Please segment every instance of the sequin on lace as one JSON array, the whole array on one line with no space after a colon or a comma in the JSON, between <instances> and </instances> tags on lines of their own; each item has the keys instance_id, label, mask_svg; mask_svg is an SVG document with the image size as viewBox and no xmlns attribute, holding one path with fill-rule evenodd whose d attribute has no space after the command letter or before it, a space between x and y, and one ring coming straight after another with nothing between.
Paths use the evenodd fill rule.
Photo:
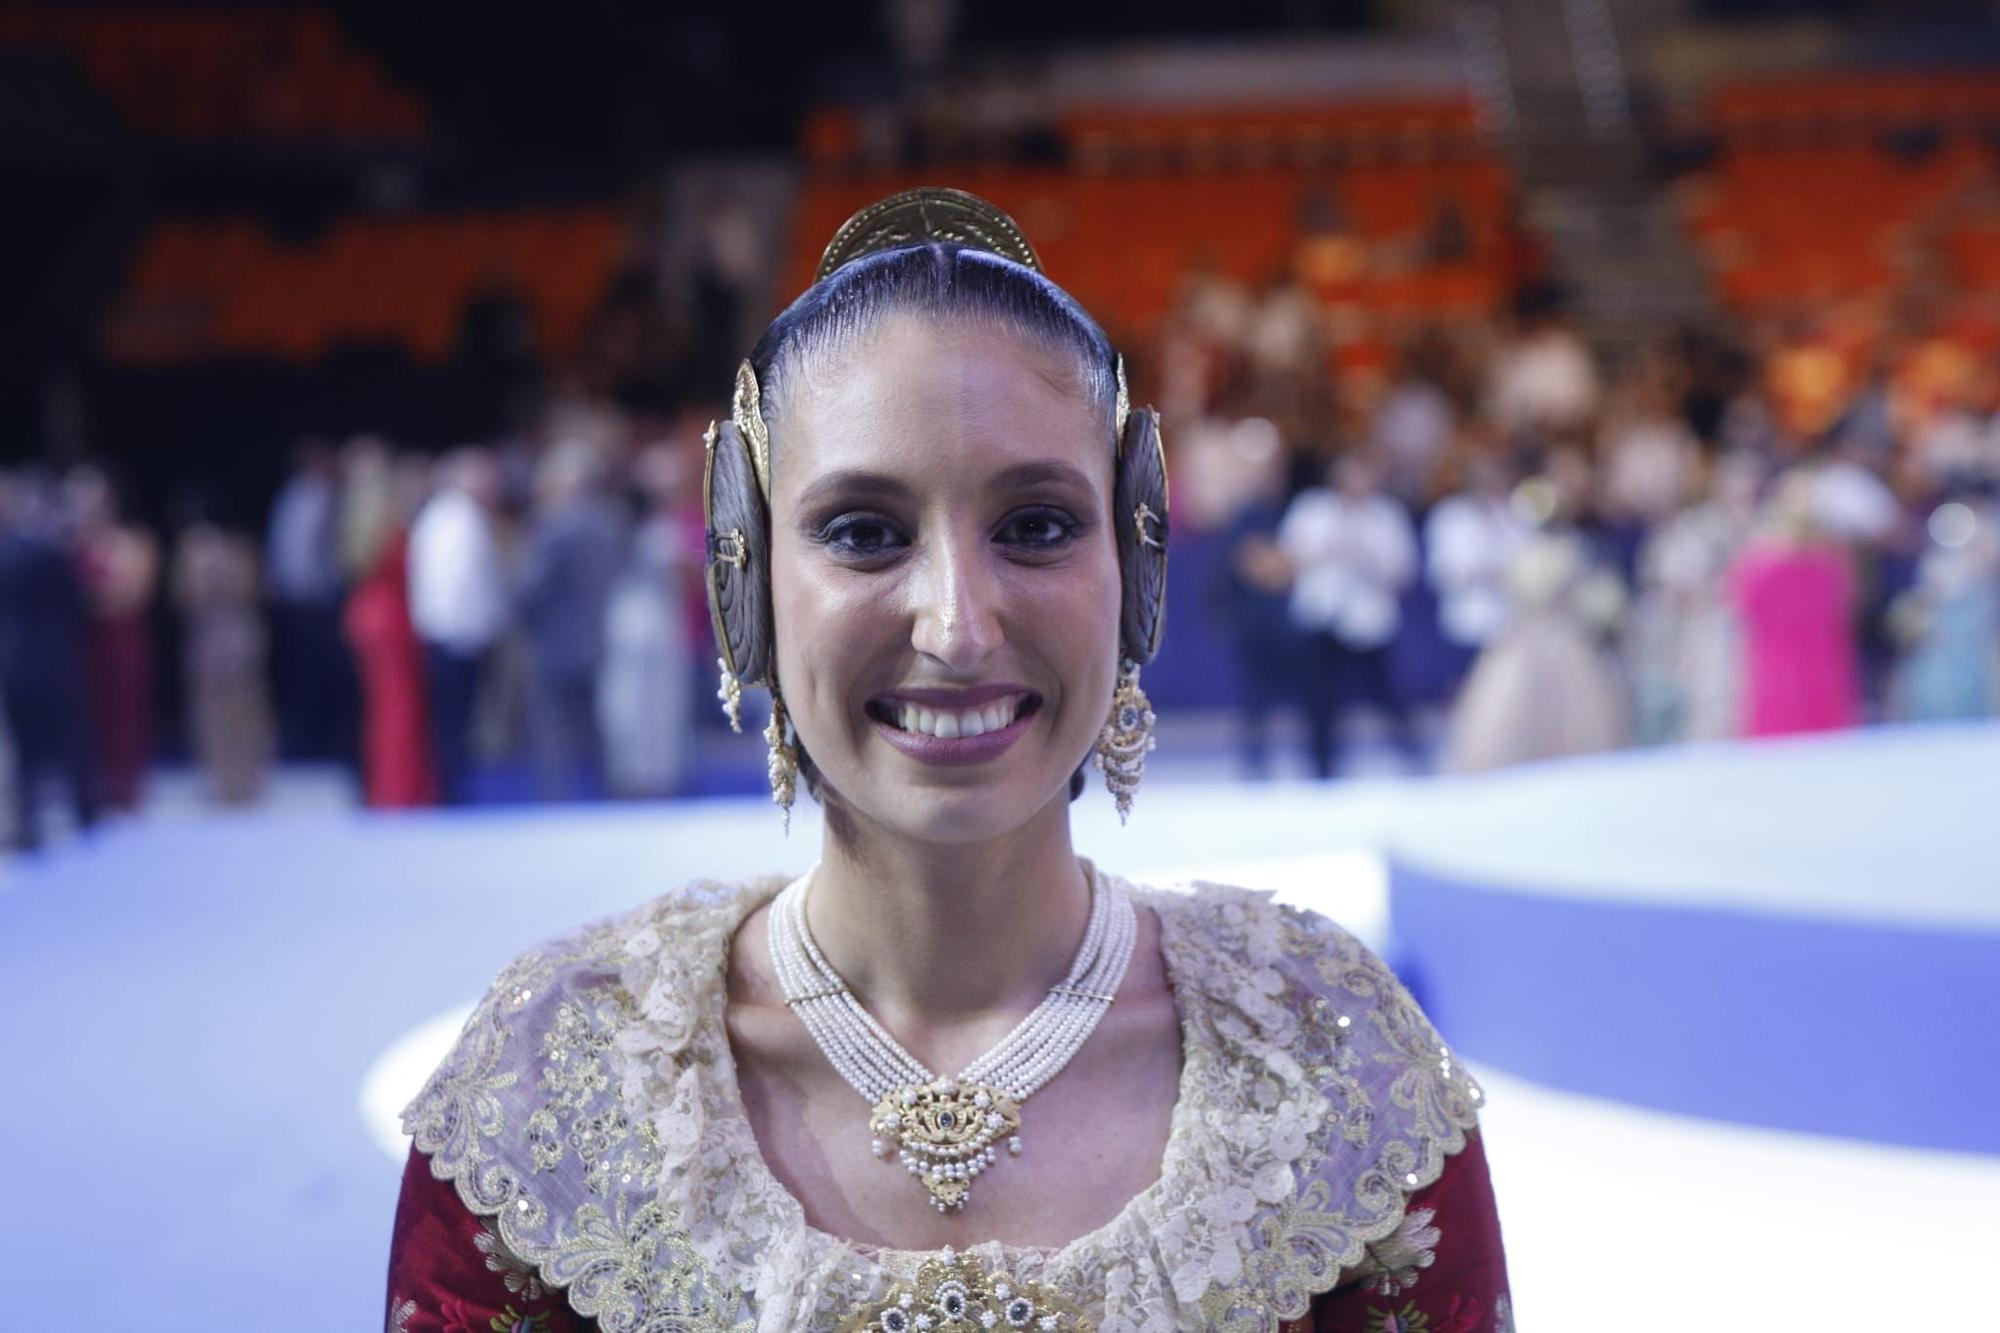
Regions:
<instances>
[{"instance_id":1,"label":"sequin on lace","mask_svg":"<svg viewBox=\"0 0 2000 1333\"><path fill-rule=\"evenodd\" d=\"M776 880L743 886L697 883L622 918L524 956L504 972L404 1119L420 1150L525 1265L610 1333L753 1329L834 1331L848 1314L916 1281L935 1254L865 1251L807 1226L801 1208L764 1166L736 1092L723 1015L728 942L745 916L781 886ZM1199 884L1193 893L1137 892L1161 917L1161 942L1185 1031L1183 1078L1161 1176L1105 1226L1057 1250L980 1244L966 1253L981 1269L1048 1293L1102 1333L1192 1328L1271 1333L1343 1279L1383 1268L1368 1252L1392 1252L1410 1194L1435 1181L1474 1123L1480 1094L1399 982L1366 948L1327 921L1242 890ZM1411 1259L1393 1269L1393 1282L1423 1266Z\"/></svg>"}]
</instances>

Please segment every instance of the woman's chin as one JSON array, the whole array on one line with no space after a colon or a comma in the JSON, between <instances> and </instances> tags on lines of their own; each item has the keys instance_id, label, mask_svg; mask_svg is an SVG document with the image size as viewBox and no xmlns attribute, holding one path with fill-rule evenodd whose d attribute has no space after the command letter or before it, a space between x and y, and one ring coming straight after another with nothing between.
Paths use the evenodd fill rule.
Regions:
<instances>
[{"instance_id":1,"label":"woman's chin","mask_svg":"<svg viewBox=\"0 0 2000 1333\"><path fill-rule=\"evenodd\" d=\"M900 782L880 784L862 801L847 800L885 833L918 842L948 845L983 843L1006 837L1030 825L1050 805L1050 795L1016 777L1009 781L977 783ZM1060 789L1061 800L1067 801L1066 777Z\"/></svg>"}]
</instances>

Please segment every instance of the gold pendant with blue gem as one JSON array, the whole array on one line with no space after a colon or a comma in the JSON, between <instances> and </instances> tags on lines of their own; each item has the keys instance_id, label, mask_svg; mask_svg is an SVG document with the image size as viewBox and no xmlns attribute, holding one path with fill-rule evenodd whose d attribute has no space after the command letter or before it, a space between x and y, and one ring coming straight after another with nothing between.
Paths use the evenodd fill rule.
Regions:
<instances>
[{"instance_id":1,"label":"gold pendant with blue gem","mask_svg":"<svg viewBox=\"0 0 2000 1333\"><path fill-rule=\"evenodd\" d=\"M870 1127L877 1155L886 1156L893 1148L901 1165L927 1189L934 1207L942 1213L963 1208L973 1182L999 1159L994 1145L1004 1143L1009 1153L1020 1153L1020 1114L1016 1100L984 1084L942 1078L931 1083L896 1088L878 1102L871 1113Z\"/></svg>"}]
</instances>

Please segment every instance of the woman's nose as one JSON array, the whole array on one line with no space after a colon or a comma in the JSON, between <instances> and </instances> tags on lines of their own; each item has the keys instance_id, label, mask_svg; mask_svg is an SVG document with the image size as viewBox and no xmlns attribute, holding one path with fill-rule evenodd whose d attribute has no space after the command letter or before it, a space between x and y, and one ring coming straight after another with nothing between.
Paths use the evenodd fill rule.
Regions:
<instances>
[{"instance_id":1,"label":"woman's nose","mask_svg":"<svg viewBox=\"0 0 2000 1333\"><path fill-rule=\"evenodd\" d=\"M914 591L918 600L911 642L918 651L957 671L973 669L1002 643L999 612L1001 589L981 551L941 545L926 563L925 574Z\"/></svg>"}]
</instances>

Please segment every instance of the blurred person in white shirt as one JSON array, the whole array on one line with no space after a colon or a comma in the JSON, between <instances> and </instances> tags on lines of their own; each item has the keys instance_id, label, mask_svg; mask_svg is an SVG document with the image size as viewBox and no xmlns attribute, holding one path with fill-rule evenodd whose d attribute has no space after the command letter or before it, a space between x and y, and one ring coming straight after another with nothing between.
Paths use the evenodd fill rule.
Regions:
<instances>
[{"instance_id":1,"label":"blurred person in white shirt","mask_svg":"<svg viewBox=\"0 0 2000 1333\"><path fill-rule=\"evenodd\" d=\"M1244 349L1254 375L1262 381L1280 385L1289 383L1302 369L1313 352L1318 335L1317 314L1308 292L1288 274L1272 280L1253 307L1244 329Z\"/></svg>"},{"instance_id":2,"label":"blurred person in white shirt","mask_svg":"<svg viewBox=\"0 0 2000 1333\"><path fill-rule=\"evenodd\" d=\"M1511 478L1507 467L1497 458L1480 454L1467 461L1467 488L1438 502L1425 522L1426 575L1437 595L1440 631L1453 652L1451 689L1454 694L1482 649L1495 638L1507 622L1510 611L1508 571L1533 528L1510 498Z\"/></svg>"},{"instance_id":3,"label":"blurred person in white shirt","mask_svg":"<svg viewBox=\"0 0 2000 1333\"><path fill-rule=\"evenodd\" d=\"M409 595L412 623L424 646L430 720L440 793L446 803L463 803L467 798L473 712L483 665L507 622L508 592L492 515L498 499L499 477L493 459L483 450L468 448L455 452L442 464L439 488L419 511L411 531L409 557Z\"/></svg>"},{"instance_id":4,"label":"blurred person in white shirt","mask_svg":"<svg viewBox=\"0 0 2000 1333\"><path fill-rule=\"evenodd\" d=\"M1503 348L1492 363L1487 386L1487 410L1494 424L1509 438L1530 435L1559 435L1582 428L1596 412L1601 394L1597 368L1581 338L1560 319L1544 314L1528 321L1513 342Z\"/></svg>"},{"instance_id":5,"label":"blurred person in white shirt","mask_svg":"<svg viewBox=\"0 0 2000 1333\"><path fill-rule=\"evenodd\" d=\"M1353 704L1368 702L1387 715L1399 744L1414 763L1422 763L1406 708L1390 681L1389 650L1401 627L1400 596L1417 572L1417 549L1413 525L1402 505L1381 492L1381 467L1374 458L1355 451L1337 459L1332 469L1334 486L1309 488L1294 499L1280 524L1276 543L1295 570L1289 605L1292 623L1308 637L1304 700L1309 746L1316 776L1332 777L1338 769L1337 728Z\"/></svg>"}]
</instances>

